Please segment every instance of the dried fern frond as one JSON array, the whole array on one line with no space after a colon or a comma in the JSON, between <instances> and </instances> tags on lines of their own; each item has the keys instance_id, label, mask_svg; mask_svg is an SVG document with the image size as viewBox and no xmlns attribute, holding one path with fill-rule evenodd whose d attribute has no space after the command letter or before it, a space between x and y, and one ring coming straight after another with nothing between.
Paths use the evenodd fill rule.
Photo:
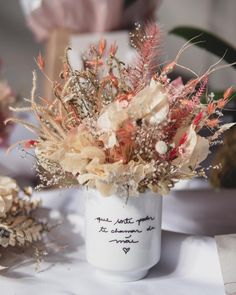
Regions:
<instances>
[{"instance_id":1,"label":"dried fern frond","mask_svg":"<svg viewBox=\"0 0 236 295\"><path fill-rule=\"evenodd\" d=\"M5 248L9 246L24 246L32 243L41 240L42 234L45 229L45 225L39 222L33 218L29 216L25 215L19 215L15 217L9 215L5 220L0 222L0 246Z\"/></svg>"},{"instance_id":2,"label":"dried fern frond","mask_svg":"<svg viewBox=\"0 0 236 295\"><path fill-rule=\"evenodd\" d=\"M32 212L38 208L41 204L39 200L32 200L31 198L32 188L25 188L22 192L14 179L8 177L0 176L0 242L0 246L5 248L9 246L25 246L37 241L42 238L42 233L47 230L46 224L42 223L32 216Z\"/></svg>"},{"instance_id":3,"label":"dried fern frond","mask_svg":"<svg viewBox=\"0 0 236 295\"><path fill-rule=\"evenodd\" d=\"M11 130L11 126L5 126L4 122L6 118L10 116L11 115L11 111L9 110L9 106L14 103L15 103L16 98L15 98L11 89L5 81L1 81L0 79L0 147L3 146L7 146L8 144L8 140L9 134Z\"/></svg>"}]
</instances>

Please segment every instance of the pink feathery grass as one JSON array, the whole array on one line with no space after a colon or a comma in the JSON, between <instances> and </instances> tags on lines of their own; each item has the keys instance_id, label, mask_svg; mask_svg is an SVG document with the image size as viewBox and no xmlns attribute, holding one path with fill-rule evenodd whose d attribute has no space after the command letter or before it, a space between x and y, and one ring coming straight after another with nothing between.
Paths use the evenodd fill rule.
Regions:
<instances>
[{"instance_id":1,"label":"pink feathery grass","mask_svg":"<svg viewBox=\"0 0 236 295\"><path fill-rule=\"evenodd\" d=\"M206 76L202 81L199 88L194 96L192 100L196 103L199 103L201 98L205 92L206 91L206 87L208 82L208 77Z\"/></svg>"},{"instance_id":2,"label":"pink feathery grass","mask_svg":"<svg viewBox=\"0 0 236 295\"><path fill-rule=\"evenodd\" d=\"M137 40L136 46L138 56L135 62L134 68L132 68L130 77L134 92L137 93L147 85L152 77L157 71L159 67L158 61L160 54L161 35L161 31L157 23L151 23L146 25L143 36L142 38Z\"/></svg>"}]
</instances>

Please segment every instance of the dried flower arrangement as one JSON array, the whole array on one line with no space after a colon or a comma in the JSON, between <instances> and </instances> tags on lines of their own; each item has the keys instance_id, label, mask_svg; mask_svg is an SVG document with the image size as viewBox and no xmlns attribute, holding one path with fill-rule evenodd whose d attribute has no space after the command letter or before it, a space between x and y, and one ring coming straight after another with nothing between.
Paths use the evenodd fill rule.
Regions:
<instances>
[{"instance_id":1,"label":"dried flower arrangement","mask_svg":"<svg viewBox=\"0 0 236 295\"><path fill-rule=\"evenodd\" d=\"M11 178L3 176L0 176L0 250L2 246L5 248L11 246L13 247L18 246L26 246L41 239L43 231L47 230L46 225L42 223L37 220L32 216L32 212L36 210L40 205L40 201L31 199L32 189L28 187L21 191L15 180Z\"/></svg>"},{"instance_id":2,"label":"dried flower arrangement","mask_svg":"<svg viewBox=\"0 0 236 295\"><path fill-rule=\"evenodd\" d=\"M9 107L11 104L15 102L15 98L12 92L12 91L6 82L7 81L0 81L0 147L2 146L6 146L9 133L11 126L6 126L4 123L5 119L9 117L10 116L10 112Z\"/></svg>"},{"instance_id":3,"label":"dried flower arrangement","mask_svg":"<svg viewBox=\"0 0 236 295\"><path fill-rule=\"evenodd\" d=\"M22 123L37 135L36 139L19 142L26 148L34 148L38 164L40 168L40 175L42 182L49 186L58 182L65 183L66 178L83 186L95 188L105 195L117 194L132 196L149 189L160 194L168 194L169 190L181 179L188 179L198 175L205 176L204 170L198 165L208 156L211 145L215 144L222 133L234 124L221 125L222 110L230 98L232 89L227 89L221 99L216 101L213 95L207 93L207 84L209 75L221 67L216 64L210 67L203 75L199 76L191 70L181 66L178 62L180 55L190 46L190 42L186 43L179 52L174 61L162 66L157 62L160 55L160 30L156 24L149 24L143 31L138 24L135 31L131 34L132 44L137 49L137 56L134 65L126 65L116 57L117 47L115 43L109 47L105 40L101 40L97 46L91 45L89 49L83 56L84 68L79 70L72 69L66 52L61 75L62 82L54 84L55 101L49 101L43 98L35 100L36 76L34 72L32 96L29 107L22 109L34 112L40 126L34 126L29 123L20 121L15 118L7 120ZM168 76L176 67L184 68L193 74L194 78L183 85L181 78L172 81ZM212 135L204 137L198 134L204 129L208 129ZM41 55L37 58L39 67L43 71L44 61ZM45 172L53 175L50 180Z\"/></svg>"}]
</instances>

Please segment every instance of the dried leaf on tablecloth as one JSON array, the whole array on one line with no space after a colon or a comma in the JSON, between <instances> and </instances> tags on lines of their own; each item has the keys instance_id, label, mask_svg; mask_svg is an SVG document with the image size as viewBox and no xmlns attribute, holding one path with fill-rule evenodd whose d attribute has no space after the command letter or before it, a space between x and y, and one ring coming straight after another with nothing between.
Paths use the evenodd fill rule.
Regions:
<instances>
[{"instance_id":1,"label":"dried leaf on tablecloth","mask_svg":"<svg viewBox=\"0 0 236 295\"><path fill-rule=\"evenodd\" d=\"M42 233L47 230L47 226L32 216L32 212L36 210L40 206L41 202L37 200L31 198L32 188L25 188L22 192L14 179L8 177L0 176L0 250L2 246L4 248L11 246L13 247L18 246L26 246L35 242L39 241L42 237Z\"/></svg>"},{"instance_id":2,"label":"dried leaf on tablecloth","mask_svg":"<svg viewBox=\"0 0 236 295\"><path fill-rule=\"evenodd\" d=\"M29 216L25 216L21 215L21 216L12 217L12 216L7 217L0 225L0 246L4 247L5 248L9 246L23 246L37 241L41 239L41 235L44 230L45 230L45 226L44 225L33 218Z\"/></svg>"}]
</instances>

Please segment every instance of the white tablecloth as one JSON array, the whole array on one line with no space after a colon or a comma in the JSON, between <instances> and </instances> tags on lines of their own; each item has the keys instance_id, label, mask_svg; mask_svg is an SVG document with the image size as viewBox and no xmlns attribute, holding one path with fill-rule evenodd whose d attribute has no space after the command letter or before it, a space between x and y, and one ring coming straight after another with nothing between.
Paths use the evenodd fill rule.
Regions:
<instances>
[{"instance_id":1,"label":"white tablecloth","mask_svg":"<svg viewBox=\"0 0 236 295\"><path fill-rule=\"evenodd\" d=\"M163 231L162 253L160 263L152 269L147 277L140 281L129 283L113 283L105 280L99 276L94 268L87 263L85 258L84 235L83 201L78 192L70 190L60 193L56 191L40 193L46 207L52 207L57 210L50 214L52 218L62 218L62 224L53 229L49 235L49 240L46 246L48 253L41 265L41 271L35 272L35 263L28 252L23 253L18 251L4 253L0 264L8 265L15 264L15 266L1 272L0 281L0 294L9 295L40 295L44 294L57 295L61 294L80 295L111 295L151 295L155 294L164 295L172 294L191 295L224 295L224 289L216 246L214 238L203 236L195 236ZM40 214L48 214L48 209L43 209Z\"/></svg>"}]
</instances>

